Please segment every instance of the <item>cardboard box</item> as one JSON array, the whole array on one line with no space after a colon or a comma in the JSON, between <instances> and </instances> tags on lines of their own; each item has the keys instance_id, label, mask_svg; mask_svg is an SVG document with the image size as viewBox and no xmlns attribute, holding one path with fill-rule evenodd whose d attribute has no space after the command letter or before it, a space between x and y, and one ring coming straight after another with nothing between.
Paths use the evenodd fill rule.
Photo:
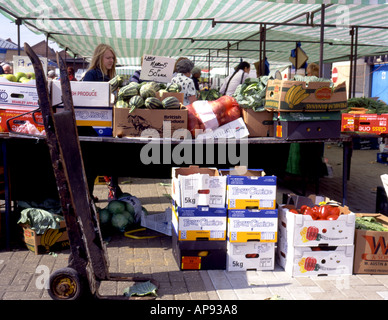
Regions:
<instances>
[{"instance_id":1,"label":"cardboard box","mask_svg":"<svg viewBox=\"0 0 388 320\"><path fill-rule=\"evenodd\" d=\"M382 134L388 132L388 114L380 114L382 115L374 114L353 114L343 113L341 121L341 132L360 132L376 134Z\"/></svg>"},{"instance_id":2,"label":"cardboard box","mask_svg":"<svg viewBox=\"0 0 388 320\"><path fill-rule=\"evenodd\" d=\"M263 243L255 241L249 241L251 242L235 243L227 242L227 261L226 270L228 271L267 270L273 270L275 266L275 243Z\"/></svg>"},{"instance_id":3,"label":"cardboard box","mask_svg":"<svg viewBox=\"0 0 388 320\"><path fill-rule=\"evenodd\" d=\"M162 138L171 138L171 137L179 139L188 137L189 133L187 130L188 114L186 109L141 109L136 109L129 114L127 108L113 108L113 136L122 137L128 136L137 137L141 136L145 137Z\"/></svg>"},{"instance_id":4,"label":"cardboard box","mask_svg":"<svg viewBox=\"0 0 388 320\"><path fill-rule=\"evenodd\" d=\"M184 208L188 208L197 207L198 205L207 206L213 208L225 208L226 200L226 177L220 176L218 170L215 168L210 168L194 166L187 167L176 167L172 168L172 190L171 195L177 206ZM205 191L209 193L202 193Z\"/></svg>"},{"instance_id":5,"label":"cardboard box","mask_svg":"<svg viewBox=\"0 0 388 320\"><path fill-rule=\"evenodd\" d=\"M182 208L173 205L172 212L172 224L178 236L178 240L183 241L203 241L201 240L215 241L226 240L227 216L227 208L211 208L207 207L189 208Z\"/></svg>"},{"instance_id":6,"label":"cardboard box","mask_svg":"<svg viewBox=\"0 0 388 320\"><path fill-rule=\"evenodd\" d=\"M220 170L220 174L227 177L227 201L228 209L248 209L246 208L255 209L274 209L276 206L276 186L277 180L275 176L265 176L263 169L247 169L243 167L240 167L235 170L226 169Z\"/></svg>"},{"instance_id":7,"label":"cardboard box","mask_svg":"<svg viewBox=\"0 0 388 320\"><path fill-rule=\"evenodd\" d=\"M334 120L332 121L275 121L275 137L287 140L326 139L332 139L339 138L341 133L341 120Z\"/></svg>"},{"instance_id":8,"label":"cardboard box","mask_svg":"<svg viewBox=\"0 0 388 320\"><path fill-rule=\"evenodd\" d=\"M280 205L278 208L279 222L278 220L279 232L279 238L286 242L291 246L302 246L306 247L319 246L331 246L354 245L355 219L355 214L349 211L348 207L340 207L341 214L337 220L313 220L310 215L296 214L288 210L295 208L299 210L302 205L307 205L311 207L323 201L328 201L329 199L324 197L312 195L307 197L293 195L291 198L293 203L288 205Z\"/></svg>"},{"instance_id":9,"label":"cardboard box","mask_svg":"<svg viewBox=\"0 0 388 320\"><path fill-rule=\"evenodd\" d=\"M0 104L8 106L11 106L38 107L38 95L35 80L31 80L31 81L27 83L11 82L4 78L5 77L0 77Z\"/></svg>"},{"instance_id":10,"label":"cardboard box","mask_svg":"<svg viewBox=\"0 0 388 320\"><path fill-rule=\"evenodd\" d=\"M167 208L164 212L152 214L146 214L143 209L141 215L141 223L140 221L141 226L167 235L170 236L172 235L172 210L171 208Z\"/></svg>"},{"instance_id":11,"label":"cardboard box","mask_svg":"<svg viewBox=\"0 0 388 320\"><path fill-rule=\"evenodd\" d=\"M243 108L242 113L243 119L249 132L249 137L274 137L273 116L273 111L267 111L265 110L260 112L256 112L252 109Z\"/></svg>"},{"instance_id":12,"label":"cardboard box","mask_svg":"<svg viewBox=\"0 0 388 320\"><path fill-rule=\"evenodd\" d=\"M113 123L112 108L110 107L102 107L98 108L86 107L82 107L74 106L74 110L76 121L76 126L87 126L107 128L112 128ZM63 108L57 106L57 112L62 112Z\"/></svg>"},{"instance_id":13,"label":"cardboard box","mask_svg":"<svg viewBox=\"0 0 388 320\"><path fill-rule=\"evenodd\" d=\"M226 266L226 256L227 254L226 241L179 241L176 232L172 231L172 251L180 270L225 270Z\"/></svg>"},{"instance_id":14,"label":"cardboard box","mask_svg":"<svg viewBox=\"0 0 388 320\"><path fill-rule=\"evenodd\" d=\"M353 272L356 274L388 274L388 232L382 232L367 230L355 229L355 244L354 265ZM388 228L388 217L381 214L357 214L357 216L370 216L375 217L377 221L387 226Z\"/></svg>"},{"instance_id":15,"label":"cardboard box","mask_svg":"<svg viewBox=\"0 0 388 320\"><path fill-rule=\"evenodd\" d=\"M330 82L311 82L307 83L302 81L274 80L269 80L267 85L265 107L279 111L296 112L294 111L313 112L339 111L347 107L347 101L346 86L344 82L335 87L331 87ZM299 90L299 97L301 97L302 92L306 97L302 100L298 99L298 94L294 93Z\"/></svg>"},{"instance_id":16,"label":"cardboard box","mask_svg":"<svg viewBox=\"0 0 388 320\"><path fill-rule=\"evenodd\" d=\"M239 243L251 241L269 242L273 243L277 241L278 225L278 209L266 210L240 209L242 210L228 210L228 224L227 228L228 234L228 241L231 242L240 242Z\"/></svg>"},{"instance_id":17,"label":"cardboard box","mask_svg":"<svg viewBox=\"0 0 388 320\"><path fill-rule=\"evenodd\" d=\"M1 105L0 108L0 132L9 132L16 131L18 127L24 124L28 121L32 124L41 132L45 129L43 124L43 120L41 112L37 112L25 114L26 112L33 111L37 109L36 107L9 106L5 106ZM15 117L17 118L10 120Z\"/></svg>"},{"instance_id":18,"label":"cardboard box","mask_svg":"<svg viewBox=\"0 0 388 320\"><path fill-rule=\"evenodd\" d=\"M73 102L74 107L90 107L94 108L101 107L111 107L111 95L110 84L107 82L81 81L71 81L70 83L72 92ZM58 80L53 80L51 87L51 93L52 105L57 105L62 104L62 95L61 82Z\"/></svg>"},{"instance_id":19,"label":"cardboard box","mask_svg":"<svg viewBox=\"0 0 388 320\"><path fill-rule=\"evenodd\" d=\"M294 277L316 276L335 275L351 275L353 268L354 245L325 247L294 247L283 241L279 241L277 249L277 262L287 273Z\"/></svg>"},{"instance_id":20,"label":"cardboard box","mask_svg":"<svg viewBox=\"0 0 388 320\"><path fill-rule=\"evenodd\" d=\"M49 229L42 235L38 235L35 230L31 229L29 225L22 225L23 229L24 239L26 245L29 250L33 252L37 255L46 253L51 252L59 251L70 248L70 244L66 227L65 221L60 221L60 229ZM48 233L48 232L52 233L52 237L53 236L60 233L61 235L53 245L49 246L42 243L42 237Z\"/></svg>"}]
</instances>

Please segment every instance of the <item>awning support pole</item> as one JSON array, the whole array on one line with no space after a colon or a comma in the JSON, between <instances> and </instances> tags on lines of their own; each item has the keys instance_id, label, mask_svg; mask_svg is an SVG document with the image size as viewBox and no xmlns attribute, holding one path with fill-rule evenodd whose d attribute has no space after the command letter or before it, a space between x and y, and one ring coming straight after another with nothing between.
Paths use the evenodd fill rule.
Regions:
<instances>
[{"instance_id":1,"label":"awning support pole","mask_svg":"<svg viewBox=\"0 0 388 320\"><path fill-rule=\"evenodd\" d=\"M350 61L349 79L349 84L348 88L349 92L348 93L348 97L349 99L352 98L352 91L353 73L353 55L354 37L354 27L352 27L350 31L351 39L351 44Z\"/></svg>"},{"instance_id":2,"label":"awning support pole","mask_svg":"<svg viewBox=\"0 0 388 320\"><path fill-rule=\"evenodd\" d=\"M352 91L353 89L352 96L353 97L355 97L356 89L357 70L357 62L358 52L357 54L358 46L358 27L355 27L354 44L354 57L353 76L352 86L353 85Z\"/></svg>"},{"instance_id":3,"label":"awning support pole","mask_svg":"<svg viewBox=\"0 0 388 320\"><path fill-rule=\"evenodd\" d=\"M21 47L20 42L20 25L22 24L22 20L20 18L16 18L15 23L17 26L17 35L18 51L18 55L20 56L21 49L19 48Z\"/></svg>"},{"instance_id":4,"label":"awning support pole","mask_svg":"<svg viewBox=\"0 0 388 320\"><path fill-rule=\"evenodd\" d=\"M319 77L322 78L323 76L323 62L324 44L324 31L325 13L325 4L322 4L321 7L321 19L320 38L320 51L319 70Z\"/></svg>"}]
</instances>

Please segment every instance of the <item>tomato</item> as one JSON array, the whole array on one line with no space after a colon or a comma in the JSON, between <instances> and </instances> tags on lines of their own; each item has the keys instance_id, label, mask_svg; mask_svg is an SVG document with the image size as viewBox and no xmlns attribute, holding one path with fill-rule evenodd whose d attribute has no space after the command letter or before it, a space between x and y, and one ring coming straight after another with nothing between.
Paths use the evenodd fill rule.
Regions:
<instances>
[{"instance_id":1,"label":"tomato","mask_svg":"<svg viewBox=\"0 0 388 320\"><path fill-rule=\"evenodd\" d=\"M330 210L330 206L328 205L323 205L319 207L319 212L318 210L319 217L320 219L325 220L326 220L329 215L330 211L328 210Z\"/></svg>"},{"instance_id":2,"label":"tomato","mask_svg":"<svg viewBox=\"0 0 388 320\"><path fill-rule=\"evenodd\" d=\"M337 220L339 216L340 215L334 215L336 214L332 215L328 215L326 219L327 220Z\"/></svg>"},{"instance_id":3,"label":"tomato","mask_svg":"<svg viewBox=\"0 0 388 320\"><path fill-rule=\"evenodd\" d=\"M290 209L289 211L295 214L299 214L299 212L295 209Z\"/></svg>"},{"instance_id":4,"label":"tomato","mask_svg":"<svg viewBox=\"0 0 388 320\"><path fill-rule=\"evenodd\" d=\"M318 213L313 210L312 208L308 207L307 207L304 212L303 215L310 215L314 221L315 220L318 218Z\"/></svg>"}]
</instances>

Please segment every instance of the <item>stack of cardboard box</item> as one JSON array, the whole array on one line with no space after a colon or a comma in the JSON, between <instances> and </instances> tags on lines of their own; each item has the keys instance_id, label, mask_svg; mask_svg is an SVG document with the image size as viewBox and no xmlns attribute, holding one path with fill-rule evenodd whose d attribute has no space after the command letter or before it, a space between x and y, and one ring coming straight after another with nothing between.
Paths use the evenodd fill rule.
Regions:
<instances>
[{"instance_id":1,"label":"stack of cardboard box","mask_svg":"<svg viewBox=\"0 0 388 320\"><path fill-rule=\"evenodd\" d=\"M289 211L293 209L300 209L302 205L313 206L330 200L324 197L312 195L308 197L289 195L286 203L279 206L279 236L277 252L277 259L280 266L284 268L286 272L295 277L306 276L337 275L351 275L353 267L355 222L355 214L349 211L348 207L340 207L341 214L337 220L314 220L308 215L299 214Z\"/></svg>"},{"instance_id":2,"label":"stack of cardboard box","mask_svg":"<svg viewBox=\"0 0 388 320\"><path fill-rule=\"evenodd\" d=\"M197 166L182 168L172 168L172 225L173 253L181 270L194 269L225 269L226 259L226 217L227 211L225 205L226 177L220 176L217 168L200 168Z\"/></svg>"},{"instance_id":3,"label":"stack of cardboard box","mask_svg":"<svg viewBox=\"0 0 388 320\"><path fill-rule=\"evenodd\" d=\"M256 270L273 270L275 263L275 246L277 239L277 231L278 213L276 207L276 176L265 176L263 170L258 169L254 170L241 167L233 170L220 170L221 174L227 176L227 206L228 210L227 241L227 271L238 271L251 269Z\"/></svg>"}]
</instances>

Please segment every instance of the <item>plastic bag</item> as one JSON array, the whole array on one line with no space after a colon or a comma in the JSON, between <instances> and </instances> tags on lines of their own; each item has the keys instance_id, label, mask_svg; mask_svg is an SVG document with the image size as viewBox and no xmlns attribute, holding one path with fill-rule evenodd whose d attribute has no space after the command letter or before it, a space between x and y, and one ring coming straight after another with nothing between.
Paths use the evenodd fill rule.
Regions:
<instances>
[{"instance_id":1,"label":"plastic bag","mask_svg":"<svg viewBox=\"0 0 388 320\"><path fill-rule=\"evenodd\" d=\"M29 134L40 135L45 135L45 131L43 130L42 132L38 130L36 126L31 123L27 120L25 123L17 127L14 131L16 132Z\"/></svg>"},{"instance_id":2,"label":"plastic bag","mask_svg":"<svg viewBox=\"0 0 388 320\"><path fill-rule=\"evenodd\" d=\"M186 106L188 113L188 129L194 138L199 133L208 129L213 130L223 125L241 117L241 109L237 101L232 96L223 96L218 99L213 101L197 101L192 104Z\"/></svg>"}]
</instances>

